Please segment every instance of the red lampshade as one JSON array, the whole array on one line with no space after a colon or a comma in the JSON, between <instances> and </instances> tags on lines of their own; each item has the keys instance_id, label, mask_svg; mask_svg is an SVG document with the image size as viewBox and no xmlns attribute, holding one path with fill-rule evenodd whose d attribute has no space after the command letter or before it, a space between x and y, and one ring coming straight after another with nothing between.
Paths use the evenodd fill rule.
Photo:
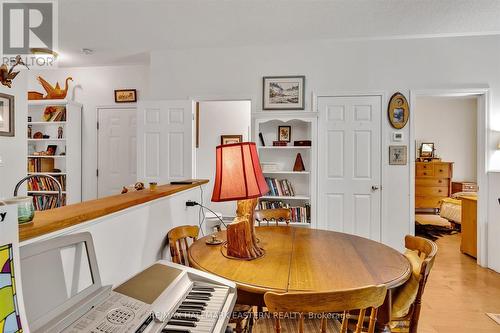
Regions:
<instances>
[{"instance_id":1,"label":"red lampshade","mask_svg":"<svg viewBox=\"0 0 500 333\"><path fill-rule=\"evenodd\" d=\"M247 199L259 197L267 193L269 189L262 173L255 143L251 142L240 143L216 146L216 172L214 188L211 200L216 202Z\"/></svg>"}]
</instances>

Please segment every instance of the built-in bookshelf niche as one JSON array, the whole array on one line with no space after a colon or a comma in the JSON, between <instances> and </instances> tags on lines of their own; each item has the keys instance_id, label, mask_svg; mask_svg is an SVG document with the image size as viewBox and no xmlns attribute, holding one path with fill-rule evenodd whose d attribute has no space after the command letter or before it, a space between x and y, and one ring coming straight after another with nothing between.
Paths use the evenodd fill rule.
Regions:
<instances>
[{"instance_id":1,"label":"built-in bookshelf niche","mask_svg":"<svg viewBox=\"0 0 500 333\"><path fill-rule=\"evenodd\" d=\"M276 115L269 115L265 114L255 118L254 136L257 146L262 169L270 190L271 191L259 199L258 209L289 208L292 213L292 225L315 226L315 199L316 183L315 165L316 147L315 137L317 121L315 117L306 117L300 118ZM273 146L273 141L279 141L278 128L281 126L290 126L290 142L285 146ZM304 165L304 170L294 170L294 165L299 153ZM294 141L308 141L300 143Z\"/></svg>"},{"instance_id":2,"label":"built-in bookshelf niche","mask_svg":"<svg viewBox=\"0 0 500 333\"><path fill-rule=\"evenodd\" d=\"M37 176L28 180L27 185L27 195L32 196L36 210L43 210L55 208L56 204L57 188L53 183L42 176L48 175L57 179L62 186L62 205L81 202L81 112L82 108L81 104L65 100L37 100L28 102L28 118L27 141L28 150L27 161L27 174Z\"/></svg>"}]
</instances>

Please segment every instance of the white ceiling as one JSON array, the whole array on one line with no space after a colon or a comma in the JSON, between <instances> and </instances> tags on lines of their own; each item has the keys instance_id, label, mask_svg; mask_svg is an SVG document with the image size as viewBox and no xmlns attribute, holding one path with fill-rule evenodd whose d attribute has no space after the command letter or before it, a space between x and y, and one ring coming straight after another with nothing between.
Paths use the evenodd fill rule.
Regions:
<instances>
[{"instance_id":1,"label":"white ceiling","mask_svg":"<svg viewBox=\"0 0 500 333\"><path fill-rule=\"evenodd\" d=\"M262 44L272 44L315 39L404 38L500 34L500 0L356 0L344 1L240 0L176 0L59 0L59 50L62 54L60 66L78 66L141 63L149 62L149 51L174 48L223 47ZM94 49L95 53L89 57L79 53L83 47Z\"/></svg>"}]
</instances>

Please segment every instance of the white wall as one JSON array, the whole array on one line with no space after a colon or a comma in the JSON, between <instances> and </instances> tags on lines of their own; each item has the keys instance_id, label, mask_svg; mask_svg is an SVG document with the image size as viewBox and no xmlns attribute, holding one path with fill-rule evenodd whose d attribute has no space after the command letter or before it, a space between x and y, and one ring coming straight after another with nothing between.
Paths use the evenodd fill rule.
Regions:
<instances>
[{"instance_id":1,"label":"white wall","mask_svg":"<svg viewBox=\"0 0 500 333\"><path fill-rule=\"evenodd\" d=\"M34 71L29 72L30 76L28 84L29 90L45 92L35 77L40 75L52 84L57 81L64 86L64 81L68 75L75 80L70 85L70 89L67 97L83 104L82 119L82 200L89 200L97 197L97 180L96 176L97 160L97 151L96 106L114 105L114 89L121 89L132 88L138 90L138 100L142 100L147 98L149 79L149 67L141 65L133 65L129 66L65 68Z\"/></svg>"},{"instance_id":2,"label":"white wall","mask_svg":"<svg viewBox=\"0 0 500 333\"><path fill-rule=\"evenodd\" d=\"M491 86L493 125L500 129L500 90L500 67L497 62L500 55L500 36L477 37L398 40L315 41L282 45L227 48L176 50L153 52L151 58L151 97L156 98L186 98L190 96L251 96L253 110L259 110L261 103L262 76L306 74L306 110L311 108L311 92L332 94L340 92L353 91L359 92L382 91L388 96L399 90L408 97L409 89L456 88ZM387 156L393 130L384 119L382 132L383 138L383 194L382 242L401 248L404 234L409 233L413 214L409 210L410 180L410 167L388 166ZM489 262L490 267L500 271L500 210L496 198L500 197L500 174L489 175ZM409 144L409 125L404 128L405 143ZM494 134L498 140L500 134ZM388 207L400 207L395 210Z\"/></svg>"},{"instance_id":3,"label":"white wall","mask_svg":"<svg viewBox=\"0 0 500 333\"><path fill-rule=\"evenodd\" d=\"M0 165L0 198L9 198L13 196L14 188L17 182L27 174L27 161L26 157L27 153L27 100L26 87L27 81L25 73L27 71L23 71L15 78L11 89L0 84L0 93L8 94L14 96L15 110L14 108L15 118L15 137L8 137L0 136L0 157L2 161Z\"/></svg>"},{"instance_id":4,"label":"white wall","mask_svg":"<svg viewBox=\"0 0 500 333\"><path fill-rule=\"evenodd\" d=\"M201 189L197 187L173 195L128 208L118 212L49 234L22 242L20 247L39 241L54 238L58 236L83 232L88 232L92 234L102 285L112 285L116 286L160 259L170 260L170 253L167 247L167 232L174 227L182 225L199 225L199 207L186 207L185 202L189 200L199 201L201 197ZM207 185L203 185L204 190Z\"/></svg>"},{"instance_id":5,"label":"white wall","mask_svg":"<svg viewBox=\"0 0 500 333\"><path fill-rule=\"evenodd\" d=\"M221 144L221 135L243 135L243 141L248 141L249 137L251 122L251 105L250 101L208 101L206 102L200 102L199 115L200 122L199 129L199 147L196 151L196 177L200 179L209 179L210 182L204 195L204 204L213 210L221 213L225 216L235 216L236 206L236 202L232 201L228 202L211 202L213 183L215 176L215 156L216 146Z\"/></svg>"},{"instance_id":6,"label":"white wall","mask_svg":"<svg viewBox=\"0 0 500 333\"><path fill-rule=\"evenodd\" d=\"M443 161L450 162L454 162L453 169L453 181L471 181L475 182L477 179L477 101L476 97L417 97L417 108L413 110L414 113L415 139L419 145L422 142L434 142L437 156L441 157Z\"/></svg>"}]
</instances>

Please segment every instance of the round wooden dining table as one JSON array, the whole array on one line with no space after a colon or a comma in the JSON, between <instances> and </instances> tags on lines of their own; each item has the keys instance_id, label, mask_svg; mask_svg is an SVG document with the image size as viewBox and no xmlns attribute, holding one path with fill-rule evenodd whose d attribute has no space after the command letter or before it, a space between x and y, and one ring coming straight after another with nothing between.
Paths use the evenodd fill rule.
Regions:
<instances>
[{"instance_id":1,"label":"round wooden dining table","mask_svg":"<svg viewBox=\"0 0 500 333\"><path fill-rule=\"evenodd\" d=\"M378 331L389 331L391 300L391 290L407 281L411 273L410 263L401 253L383 244L364 238L343 233L300 227L268 226L255 228L260 247L265 250L265 256L251 261L226 258L221 251L221 245L206 245L207 236L196 241L189 247L189 260L192 267L211 273L235 282L238 289L238 304L265 306L263 296L267 291L284 292L308 292L335 291L377 285L385 285L388 289L385 304L379 309L378 322ZM225 230L217 234L218 239L226 240Z\"/></svg>"}]
</instances>

